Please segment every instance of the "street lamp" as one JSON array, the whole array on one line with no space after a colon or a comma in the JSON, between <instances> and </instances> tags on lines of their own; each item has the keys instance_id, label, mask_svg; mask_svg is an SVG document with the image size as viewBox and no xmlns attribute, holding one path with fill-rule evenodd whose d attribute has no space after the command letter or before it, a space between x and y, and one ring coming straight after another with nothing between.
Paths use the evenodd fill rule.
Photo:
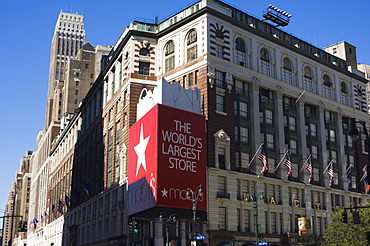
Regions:
<instances>
[{"instance_id":1,"label":"street lamp","mask_svg":"<svg viewBox=\"0 0 370 246\"><path fill-rule=\"evenodd\" d=\"M351 122L352 127L348 134L350 134L349 135L353 141L355 141L359 138L360 134L360 133L356 126L357 123L362 125L364 134L365 134L366 139L367 149L368 153L370 150L370 140L368 132L366 126L365 122L359 121L354 120L356 119L352 119ZM370 154L369 152L368 154L368 162L366 166L367 175L370 175Z\"/></svg>"},{"instance_id":2,"label":"street lamp","mask_svg":"<svg viewBox=\"0 0 370 246\"><path fill-rule=\"evenodd\" d=\"M193 229L192 227L193 235L193 240L195 240L195 236L196 232L195 228L196 226L196 209L197 211L196 205L199 198L203 196L204 192L202 188L202 185L199 185L196 189L195 191L194 191L189 188L187 188L186 197L187 199L192 201L193 207L192 205L193 217Z\"/></svg>"},{"instance_id":3,"label":"street lamp","mask_svg":"<svg viewBox=\"0 0 370 246\"><path fill-rule=\"evenodd\" d=\"M258 245L258 210L258 200L255 200L251 195L247 195L246 199L245 197L245 202L253 202L254 216L254 227L256 242L256 246ZM256 198L257 199L258 199L261 201L265 199L265 197L264 192L259 192Z\"/></svg>"},{"instance_id":4,"label":"street lamp","mask_svg":"<svg viewBox=\"0 0 370 246\"><path fill-rule=\"evenodd\" d=\"M176 220L175 214L171 214L167 220L166 221L166 244L167 246L171 245L169 243L169 227L168 223L172 220L174 223Z\"/></svg>"}]
</instances>

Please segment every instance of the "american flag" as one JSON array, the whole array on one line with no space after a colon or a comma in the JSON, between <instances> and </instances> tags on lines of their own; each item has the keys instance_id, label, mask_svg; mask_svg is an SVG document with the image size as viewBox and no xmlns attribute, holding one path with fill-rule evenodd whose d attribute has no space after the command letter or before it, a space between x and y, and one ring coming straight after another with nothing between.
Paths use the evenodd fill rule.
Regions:
<instances>
[{"instance_id":1,"label":"american flag","mask_svg":"<svg viewBox=\"0 0 370 246\"><path fill-rule=\"evenodd\" d=\"M257 158L263 163L263 167L261 171L261 173L262 173L268 170L268 166L267 157L264 150L264 146L262 144L261 151L261 152Z\"/></svg>"},{"instance_id":2,"label":"american flag","mask_svg":"<svg viewBox=\"0 0 370 246\"><path fill-rule=\"evenodd\" d=\"M313 172L311 161L311 155L308 160L308 164L306 166L306 170L309 171L309 178L307 182L310 183L312 179L313 175L312 176Z\"/></svg>"},{"instance_id":3,"label":"american flag","mask_svg":"<svg viewBox=\"0 0 370 246\"><path fill-rule=\"evenodd\" d=\"M58 211L62 214L63 214L63 209L65 204L60 200L59 201Z\"/></svg>"},{"instance_id":4,"label":"american flag","mask_svg":"<svg viewBox=\"0 0 370 246\"><path fill-rule=\"evenodd\" d=\"M58 209L53 203L52 207L52 211L55 217L58 216L56 214L58 210Z\"/></svg>"},{"instance_id":5,"label":"american flag","mask_svg":"<svg viewBox=\"0 0 370 246\"><path fill-rule=\"evenodd\" d=\"M290 159L290 155L288 152L286 155L286 158L283 164L284 165L288 168L288 172L286 176L287 177L291 175L292 175L292 163Z\"/></svg>"},{"instance_id":6,"label":"american flag","mask_svg":"<svg viewBox=\"0 0 370 246\"><path fill-rule=\"evenodd\" d=\"M331 187L334 177L334 172L332 166L333 165L331 165L327 172L327 174L328 174L330 179L329 180L329 187Z\"/></svg>"}]
</instances>

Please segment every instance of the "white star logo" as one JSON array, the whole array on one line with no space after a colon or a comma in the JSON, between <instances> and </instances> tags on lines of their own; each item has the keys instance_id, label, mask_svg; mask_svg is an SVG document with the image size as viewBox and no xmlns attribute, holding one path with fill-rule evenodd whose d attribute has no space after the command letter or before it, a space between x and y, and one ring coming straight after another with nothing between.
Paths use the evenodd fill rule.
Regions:
<instances>
[{"instance_id":1,"label":"white star logo","mask_svg":"<svg viewBox=\"0 0 370 246\"><path fill-rule=\"evenodd\" d=\"M137 177L141 164L146 172L146 158L145 153L150 137L151 136L149 136L144 139L143 126L141 123L140 137L140 141L134 148L135 151L138 157L137 162L136 173L136 177Z\"/></svg>"},{"instance_id":2,"label":"white star logo","mask_svg":"<svg viewBox=\"0 0 370 246\"><path fill-rule=\"evenodd\" d=\"M167 196L168 192L165 188L161 191L162 193L162 197L165 197L163 196L167 197L169 196Z\"/></svg>"}]
</instances>

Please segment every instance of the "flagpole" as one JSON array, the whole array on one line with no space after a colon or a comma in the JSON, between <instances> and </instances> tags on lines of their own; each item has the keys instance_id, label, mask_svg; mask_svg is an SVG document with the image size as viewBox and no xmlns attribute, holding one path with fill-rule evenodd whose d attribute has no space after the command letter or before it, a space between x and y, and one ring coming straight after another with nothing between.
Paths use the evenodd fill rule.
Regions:
<instances>
[{"instance_id":1,"label":"flagpole","mask_svg":"<svg viewBox=\"0 0 370 246\"><path fill-rule=\"evenodd\" d=\"M345 174L341 177L343 178L347 176L348 175L348 171L352 168L352 164L350 164L350 166L345 170Z\"/></svg>"},{"instance_id":2,"label":"flagpole","mask_svg":"<svg viewBox=\"0 0 370 246\"><path fill-rule=\"evenodd\" d=\"M305 168L307 164L309 159L311 158L311 153L307 158L302 167L298 173L299 173Z\"/></svg>"},{"instance_id":3,"label":"flagpole","mask_svg":"<svg viewBox=\"0 0 370 246\"><path fill-rule=\"evenodd\" d=\"M249 162L248 167L247 165L248 170L250 166L253 162L257 155L259 151L262 147L264 143L261 143L261 144L258 148L255 154Z\"/></svg>"},{"instance_id":4,"label":"flagpole","mask_svg":"<svg viewBox=\"0 0 370 246\"><path fill-rule=\"evenodd\" d=\"M275 173L276 171L279 167L281 164L283 160L286 156L289 151L289 148L284 154L283 156L274 170Z\"/></svg>"},{"instance_id":5,"label":"flagpole","mask_svg":"<svg viewBox=\"0 0 370 246\"><path fill-rule=\"evenodd\" d=\"M331 159L331 160L327 166L326 167L324 171L323 172L324 175L328 169L329 165L331 165L333 161L333 159Z\"/></svg>"}]
</instances>

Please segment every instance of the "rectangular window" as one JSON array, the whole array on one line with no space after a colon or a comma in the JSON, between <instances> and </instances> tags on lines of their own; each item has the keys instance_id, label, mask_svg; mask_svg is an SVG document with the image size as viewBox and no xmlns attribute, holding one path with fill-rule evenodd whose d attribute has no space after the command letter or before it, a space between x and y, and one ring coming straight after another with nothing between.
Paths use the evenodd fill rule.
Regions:
<instances>
[{"instance_id":1,"label":"rectangular window","mask_svg":"<svg viewBox=\"0 0 370 246\"><path fill-rule=\"evenodd\" d=\"M224 89L224 73L219 71L216 71L216 87L219 88Z\"/></svg>"},{"instance_id":2,"label":"rectangular window","mask_svg":"<svg viewBox=\"0 0 370 246\"><path fill-rule=\"evenodd\" d=\"M313 137L317 137L317 125L313 123L310 123L310 135Z\"/></svg>"},{"instance_id":3,"label":"rectangular window","mask_svg":"<svg viewBox=\"0 0 370 246\"><path fill-rule=\"evenodd\" d=\"M334 143L336 143L336 134L335 130L331 129L329 130L330 134L330 141Z\"/></svg>"},{"instance_id":4,"label":"rectangular window","mask_svg":"<svg viewBox=\"0 0 370 246\"><path fill-rule=\"evenodd\" d=\"M248 104L244 102L239 102L239 113L241 118L247 118L248 116Z\"/></svg>"},{"instance_id":5,"label":"rectangular window","mask_svg":"<svg viewBox=\"0 0 370 246\"><path fill-rule=\"evenodd\" d=\"M239 141L239 127L238 126L234 126L235 134L235 142L238 143L239 143L240 139Z\"/></svg>"},{"instance_id":6,"label":"rectangular window","mask_svg":"<svg viewBox=\"0 0 370 246\"><path fill-rule=\"evenodd\" d=\"M224 97L220 95L216 95L216 110L220 112L224 112Z\"/></svg>"},{"instance_id":7,"label":"rectangular window","mask_svg":"<svg viewBox=\"0 0 370 246\"><path fill-rule=\"evenodd\" d=\"M139 65L139 75L149 75L149 71L150 63L148 62L141 62L140 60Z\"/></svg>"},{"instance_id":8,"label":"rectangular window","mask_svg":"<svg viewBox=\"0 0 370 246\"><path fill-rule=\"evenodd\" d=\"M218 229L221 230L226 230L226 207L219 207L219 224Z\"/></svg>"},{"instance_id":9,"label":"rectangular window","mask_svg":"<svg viewBox=\"0 0 370 246\"><path fill-rule=\"evenodd\" d=\"M249 140L249 133L248 128L244 127L240 127L240 140L241 144L248 144Z\"/></svg>"},{"instance_id":10,"label":"rectangular window","mask_svg":"<svg viewBox=\"0 0 370 246\"><path fill-rule=\"evenodd\" d=\"M318 147L314 145L312 145L311 148L311 152L312 158L317 160L318 158Z\"/></svg>"},{"instance_id":11,"label":"rectangular window","mask_svg":"<svg viewBox=\"0 0 370 246\"><path fill-rule=\"evenodd\" d=\"M271 124L272 126L273 122L273 112L271 110L267 110L266 108L265 113L265 119L267 124Z\"/></svg>"},{"instance_id":12,"label":"rectangular window","mask_svg":"<svg viewBox=\"0 0 370 246\"><path fill-rule=\"evenodd\" d=\"M226 194L226 177L222 176L219 176L218 179L218 192L222 194Z\"/></svg>"},{"instance_id":13,"label":"rectangular window","mask_svg":"<svg viewBox=\"0 0 370 246\"><path fill-rule=\"evenodd\" d=\"M219 168L222 169L226 169L225 156L225 148L223 148L219 147L218 150L218 156Z\"/></svg>"},{"instance_id":14,"label":"rectangular window","mask_svg":"<svg viewBox=\"0 0 370 246\"><path fill-rule=\"evenodd\" d=\"M290 149L292 154L297 154L297 141L295 140L290 140Z\"/></svg>"},{"instance_id":15,"label":"rectangular window","mask_svg":"<svg viewBox=\"0 0 370 246\"><path fill-rule=\"evenodd\" d=\"M289 129L292 131L296 131L296 118L291 116L289 118Z\"/></svg>"},{"instance_id":16,"label":"rectangular window","mask_svg":"<svg viewBox=\"0 0 370 246\"><path fill-rule=\"evenodd\" d=\"M188 76L188 81L189 87L193 86L194 84L194 80L193 82L194 76L193 78L193 73L189 73Z\"/></svg>"},{"instance_id":17,"label":"rectangular window","mask_svg":"<svg viewBox=\"0 0 370 246\"><path fill-rule=\"evenodd\" d=\"M216 44L216 56L220 58L223 58L223 54L224 48L223 46L219 45Z\"/></svg>"},{"instance_id":18,"label":"rectangular window","mask_svg":"<svg viewBox=\"0 0 370 246\"><path fill-rule=\"evenodd\" d=\"M250 210L246 209L245 208L243 213L244 217L243 215L244 223L244 232L251 232L250 214Z\"/></svg>"},{"instance_id":19,"label":"rectangular window","mask_svg":"<svg viewBox=\"0 0 370 246\"><path fill-rule=\"evenodd\" d=\"M267 148L272 149L274 149L274 135L270 134L266 134L266 142Z\"/></svg>"},{"instance_id":20,"label":"rectangular window","mask_svg":"<svg viewBox=\"0 0 370 246\"><path fill-rule=\"evenodd\" d=\"M241 160L242 168L247 168L249 164L249 154L247 153L241 152Z\"/></svg>"}]
</instances>

